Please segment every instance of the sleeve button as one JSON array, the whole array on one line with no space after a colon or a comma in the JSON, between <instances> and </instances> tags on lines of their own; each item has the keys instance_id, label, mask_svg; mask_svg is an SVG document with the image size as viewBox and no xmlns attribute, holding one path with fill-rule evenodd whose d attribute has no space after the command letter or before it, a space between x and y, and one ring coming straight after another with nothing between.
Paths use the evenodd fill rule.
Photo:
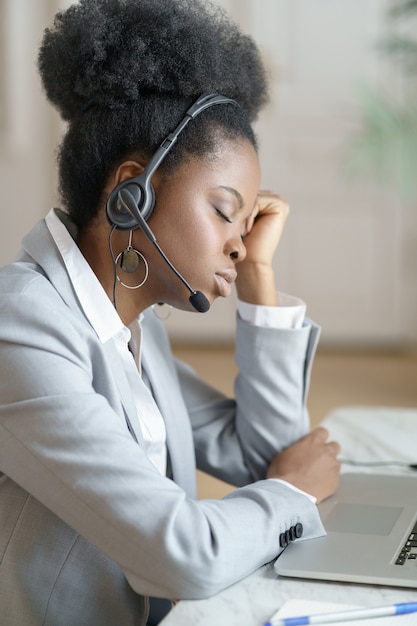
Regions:
<instances>
[{"instance_id":1,"label":"sleeve button","mask_svg":"<svg viewBox=\"0 0 417 626\"><path fill-rule=\"evenodd\" d=\"M295 536L297 539L301 537L303 533L303 527L301 523L297 523L295 526Z\"/></svg>"},{"instance_id":2,"label":"sleeve button","mask_svg":"<svg viewBox=\"0 0 417 626\"><path fill-rule=\"evenodd\" d=\"M290 541L294 541L296 539L296 535L295 526L291 526L289 530L289 535Z\"/></svg>"}]
</instances>

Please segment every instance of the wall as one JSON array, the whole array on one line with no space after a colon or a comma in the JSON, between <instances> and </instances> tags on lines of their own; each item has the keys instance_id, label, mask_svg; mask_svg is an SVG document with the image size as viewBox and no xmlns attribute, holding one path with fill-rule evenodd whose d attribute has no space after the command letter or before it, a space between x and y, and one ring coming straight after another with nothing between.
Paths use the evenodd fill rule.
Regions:
<instances>
[{"instance_id":1,"label":"wall","mask_svg":"<svg viewBox=\"0 0 417 626\"><path fill-rule=\"evenodd\" d=\"M401 77L395 74L377 51L377 44L387 30L386 15L387 2L379 0L352 2L344 0L218 0L260 44L271 78L271 103L261 116L257 128L261 143L260 157L263 168L263 186L276 191L289 200L292 209L284 237L275 259L278 286L283 290L300 296L307 302L309 314L323 326L322 344L350 346L405 345L417 342L417 243L416 206L405 206L392 186L381 187L368 179L349 180L345 164L349 143L360 122L357 89L362 82L377 88L387 86L394 93L400 89ZM228 337L233 325L232 303L219 303L207 321L207 336L213 335L220 340ZM181 314L175 313L167 325L184 340L198 335L199 321L195 320L182 330Z\"/></svg>"},{"instance_id":2,"label":"wall","mask_svg":"<svg viewBox=\"0 0 417 626\"><path fill-rule=\"evenodd\" d=\"M52 113L42 94L35 67L37 50L43 31L53 12L52 2L44 0L2 0L0 28L1 76L0 115L0 185L2 190L1 207L2 226L0 234L0 265L13 259L22 237L36 220L43 216L54 201L56 184L53 150L57 134L57 119Z\"/></svg>"}]
</instances>

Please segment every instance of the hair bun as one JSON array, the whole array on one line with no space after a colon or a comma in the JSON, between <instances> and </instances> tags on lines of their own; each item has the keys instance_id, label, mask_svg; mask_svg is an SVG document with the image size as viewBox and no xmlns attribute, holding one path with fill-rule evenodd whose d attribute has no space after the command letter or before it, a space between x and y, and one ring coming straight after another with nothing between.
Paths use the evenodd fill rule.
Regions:
<instances>
[{"instance_id":1,"label":"hair bun","mask_svg":"<svg viewBox=\"0 0 417 626\"><path fill-rule=\"evenodd\" d=\"M112 109L123 109L140 99L142 93L164 94L182 98L194 97L205 91L220 92L239 101L252 118L266 99L264 72L256 46L250 38L243 35L220 8L201 0L80 0L80 2L57 14L52 28L46 30L39 52L38 65L44 89L48 98L57 108L65 120L71 120L95 105Z\"/></svg>"}]
</instances>

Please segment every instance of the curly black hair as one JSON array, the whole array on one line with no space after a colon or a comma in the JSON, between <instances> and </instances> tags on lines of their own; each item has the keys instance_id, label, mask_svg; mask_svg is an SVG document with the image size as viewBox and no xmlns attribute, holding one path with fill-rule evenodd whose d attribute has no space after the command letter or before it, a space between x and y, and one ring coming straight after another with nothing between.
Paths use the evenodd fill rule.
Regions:
<instances>
[{"instance_id":1,"label":"curly black hair","mask_svg":"<svg viewBox=\"0 0 417 626\"><path fill-rule=\"evenodd\" d=\"M202 92L220 93L237 101L240 106L218 105L208 109L194 120L181 135L176 145L160 167L170 173L186 158L216 153L216 139L244 137L257 146L251 125L267 99L267 87L264 68L257 47L252 39L242 33L220 8L205 0L81 0L76 4L55 16L53 27L45 31L38 58L38 66L46 96L69 124L58 154L61 198L64 205L80 228L84 227L95 217L110 171L128 157L149 158L167 134L175 128L189 106Z\"/></svg>"}]
</instances>

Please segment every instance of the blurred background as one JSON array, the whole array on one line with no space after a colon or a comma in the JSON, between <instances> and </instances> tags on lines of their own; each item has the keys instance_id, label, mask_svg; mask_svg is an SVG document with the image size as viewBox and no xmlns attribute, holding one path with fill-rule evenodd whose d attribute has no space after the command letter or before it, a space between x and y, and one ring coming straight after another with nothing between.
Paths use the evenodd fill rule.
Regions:
<instances>
[{"instance_id":1,"label":"blurred background","mask_svg":"<svg viewBox=\"0 0 417 626\"><path fill-rule=\"evenodd\" d=\"M313 422L319 421L328 410L341 404L417 405L417 147L417 111L415 94L417 70L417 19L416 2L410 0L217 0L260 46L271 79L271 101L255 126L259 138L264 188L274 190L290 202L292 210L275 262L278 288L306 300L309 315L322 325L322 340L313 373L310 400ZM37 219L42 218L51 206L57 204L55 150L64 128L42 95L36 69L37 49L44 30L57 10L73 3L67 0L0 0L0 179L1 193L0 265L12 260L22 237ZM205 316L173 311L166 323L177 352L225 390L230 391L234 372L233 353L235 297L217 302Z\"/></svg>"}]
</instances>

